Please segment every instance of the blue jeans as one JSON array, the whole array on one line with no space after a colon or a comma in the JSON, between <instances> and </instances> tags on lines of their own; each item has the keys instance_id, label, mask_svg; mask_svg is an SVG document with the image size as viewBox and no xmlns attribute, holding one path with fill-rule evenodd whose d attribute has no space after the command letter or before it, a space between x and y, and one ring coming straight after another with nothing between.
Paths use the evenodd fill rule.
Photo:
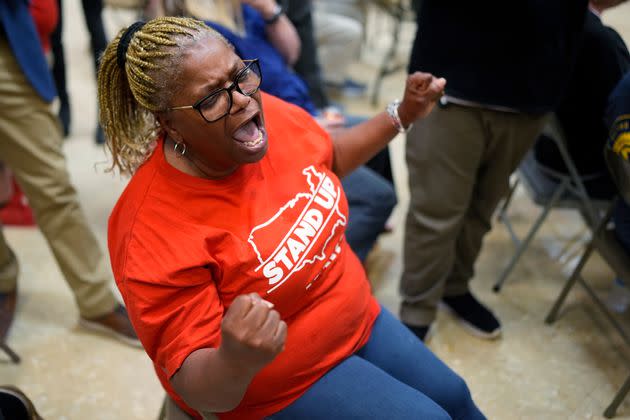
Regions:
<instances>
[{"instance_id":1,"label":"blue jeans","mask_svg":"<svg viewBox=\"0 0 630 420\"><path fill-rule=\"evenodd\" d=\"M475 420L486 419L475 405L465 382L442 362L413 334L384 308L375 323L369 341L356 354L341 362L307 390L300 398L284 409L268 418L275 420L314 419L457 419Z\"/></svg>"},{"instance_id":2,"label":"blue jeans","mask_svg":"<svg viewBox=\"0 0 630 420\"><path fill-rule=\"evenodd\" d=\"M369 168L361 166L341 180L349 205L349 219L346 231L346 238L352 250L356 253L360 260L364 261L379 236L383 231L386 222L396 204L396 196L393 186L384 178Z\"/></svg>"},{"instance_id":3,"label":"blue jeans","mask_svg":"<svg viewBox=\"0 0 630 420\"><path fill-rule=\"evenodd\" d=\"M615 233L617 238L622 245L628 255L630 255L630 206L621 198L619 198L613 213L613 218L615 226ZM627 283L630 279L624 279Z\"/></svg>"}]
</instances>

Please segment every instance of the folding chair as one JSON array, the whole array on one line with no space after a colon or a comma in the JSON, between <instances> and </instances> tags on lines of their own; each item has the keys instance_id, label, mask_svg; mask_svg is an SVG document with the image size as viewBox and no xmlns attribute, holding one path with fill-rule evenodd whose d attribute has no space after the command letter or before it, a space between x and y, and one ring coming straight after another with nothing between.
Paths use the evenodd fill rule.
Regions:
<instances>
[{"instance_id":1,"label":"folding chair","mask_svg":"<svg viewBox=\"0 0 630 420\"><path fill-rule=\"evenodd\" d=\"M377 105L380 92L380 87L384 78L389 75L405 68L406 64L402 62L395 63L396 54L399 44L399 40L402 28L403 22L415 22L415 14L414 10L419 8L420 0L375 0L371 2L378 9L393 19L393 25L391 33L392 38L386 53L381 63L375 81L371 101L373 106Z\"/></svg>"},{"instance_id":2,"label":"folding chair","mask_svg":"<svg viewBox=\"0 0 630 420\"><path fill-rule=\"evenodd\" d=\"M608 207L610 201L594 200L590 198L583 182L602 177L601 173L585 175L580 175L566 147L564 135L560 126L554 116L545 129L545 133L556 145L567 169L568 173L559 172L545 166L536 160L533 149L529 151L518 168L516 181L512 184L511 189L498 212L498 220L505 225L516 248L515 252L493 286L493 292L499 292L515 266L546 219L552 209L577 209L587 225L592 229L599 219L598 215ZM514 192L521 182L524 186L533 202L543 209L523 239L517 235L507 215L507 211L511 202Z\"/></svg>"},{"instance_id":3,"label":"folding chair","mask_svg":"<svg viewBox=\"0 0 630 420\"><path fill-rule=\"evenodd\" d=\"M557 319L558 313L566 298L575 283L579 283L615 329L620 335L626 344L630 346L630 336L626 330L608 309L602 300L581 275L581 271L595 249L620 278L630 278L630 259L608 226L617 200L613 200L609 206L604 217L600 219L595 228L591 239L584 251L575 269L563 288L545 320L546 324L552 324ZM622 197L626 202L630 204L630 163L607 147L605 151L606 159L613 179ZM606 418L614 417L616 410L630 390L630 375L628 377L604 412Z\"/></svg>"}]
</instances>

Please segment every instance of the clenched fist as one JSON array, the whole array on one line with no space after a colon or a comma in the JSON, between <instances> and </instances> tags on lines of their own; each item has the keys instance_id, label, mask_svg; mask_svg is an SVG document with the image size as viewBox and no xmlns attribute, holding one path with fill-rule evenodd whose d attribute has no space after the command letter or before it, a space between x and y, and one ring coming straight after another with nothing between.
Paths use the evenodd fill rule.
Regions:
<instances>
[{"instance_id":1,"label":"clenched fist","mask_svg":"<svg viewBox=\"0 0 630 420\"><path fill-rule=\"evenodd\" d=\"M241 295L235 299L223 318L222 325L222 338L221 351L232 363L257 371L273 360L284 348L287 332L286 323L280 319L279 313L273 309L273 304L264 300L256 293Z\"/></svg>"},{"instance_id":2,"label":"clenched fist","mask_svg":"<svg viewBox=\"0 0 630 420\"><path fill-rule=\"evenodd\" d=\"M429 114L433 108L437 100L442 96L446 82L445 78L437 78L430 73L416 72L408 76L405 88L404 96L398 109L399 116L404 127L407 127L417 119L422 118Z\"/></svg>"}]
</instances>

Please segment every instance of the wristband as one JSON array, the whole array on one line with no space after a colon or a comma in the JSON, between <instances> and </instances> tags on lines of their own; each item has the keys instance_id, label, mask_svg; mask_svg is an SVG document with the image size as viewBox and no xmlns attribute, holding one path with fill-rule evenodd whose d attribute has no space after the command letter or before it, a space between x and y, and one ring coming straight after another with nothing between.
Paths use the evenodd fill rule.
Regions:
<instances>
[{"instance_id":1,"label":"wristband","mask_svg":"<svg viewBox=\"0 0 630 420\"><path fill-rule=\"evenodd\" d=\"M412 128L413 124L409 124L409 126L405 128L403 125L398 113L398 109L401 103L401 102L398 98L387 105L386 110L394 126L399 133L406 133Z\"/></svg>"},{"instance_id":2,"label":"wristband","mask_svg":"<svg viewBox=\"0 0 630 420\"><path fill-rule=\"evenodd\" d=\"M284 9L283 8L280 4L276 4L274 8L273 13L271 17L267 19L264 19L264 24L269 25L273 24L278 21L278 20L282 15L284 13Z\"/></svg>"}]
</instances>

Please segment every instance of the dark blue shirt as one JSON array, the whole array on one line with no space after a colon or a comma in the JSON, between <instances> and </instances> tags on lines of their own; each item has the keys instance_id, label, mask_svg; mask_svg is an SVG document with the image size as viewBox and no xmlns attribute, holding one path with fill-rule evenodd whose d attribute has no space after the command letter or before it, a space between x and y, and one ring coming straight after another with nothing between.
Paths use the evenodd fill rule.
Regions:
<instances>
[{"instance_id":1,"label":"dark blue shirt","mask_svg":"<svg viewBox=\"0 0 630 420\"><path fill-rule=\"evenodd\" d=\"M624 77L617 85L609 97L608 106L606 113L605 121L608 127L610 127L609 146L618 148L618 152L628 159L630 155L630 71ZM615 145L616 141L619 144Z\"/></svg>"},{"instance_id":2,"label":"dark blue shirt","mask_svg":"<svg viewBox=\"0 0 630 420\"><path fill-rule=\"evenodd\" d=\"M310 98L306 84L299 76L290 69L279 52L269 41L265 32L265 24L261 15L255 9L243 4L243 11L246 34L242 37L228 29L216 23L210 21L206 23L225 37L234 47L238 55L243 59L249 59L258 58L261 66L262 78L261 89L290 103L297 105L313 115L317 114L316 109Z\"/></svg>"},{"instance_id":3,"label":"dark blue shirt","mask_svg":"<svg viewBox=\"0 0 630 420\"><path fill-rule=\"evenodd\" d=\"M587 0L493 0L482 2L462 0L422 0L417 19L417 33L412 49L409 70L428 72L447 79L446 93L455 97L484 104L512 108L525 113L542 114L554 109L562 95L579 41L587 8Z\"/></svg>"},{"instance_id":4,"label":"dark blue shirt","mask_svg":"<svg viewBox=\"0 0 630 420\"><path fill-rule=\"evenodd\" d=\"M28 7L28 0L0 0L0 37L6 37L12 52L26 78L42 99L48 103L56 97L56 90L50 70L46 61L36 28Z\"/></svg>"}]
</instances>

